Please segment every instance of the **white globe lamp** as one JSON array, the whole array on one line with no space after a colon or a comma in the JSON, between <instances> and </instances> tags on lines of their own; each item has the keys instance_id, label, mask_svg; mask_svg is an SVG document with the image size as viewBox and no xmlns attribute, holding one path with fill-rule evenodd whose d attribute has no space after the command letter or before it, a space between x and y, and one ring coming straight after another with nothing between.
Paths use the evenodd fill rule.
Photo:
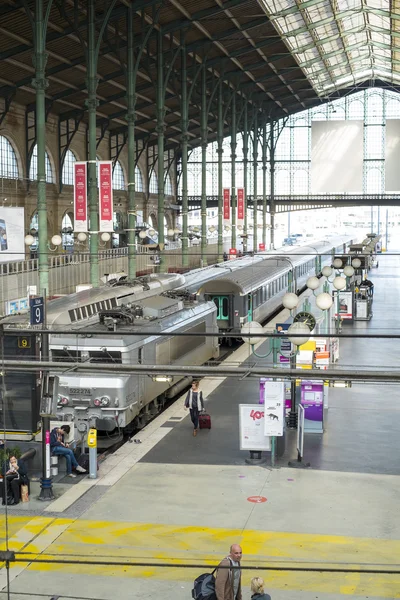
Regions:
<instances>
[{"instance_id":1,"label":"white globe lamp","mask_svg":"<svg viewBox=\"0 0 400 600\"><path fill-rule=\"evenodd\" d=\"M174 235L174 229L171 228L167 230L167 234L170 238L171 237Z\"/></svg>"},{"instance_id":2,"label":"white globe lamp","mask_svg":"<svg viewBox=\"0 0 400 600\"><path fill-rule=\"evenodd\" d=\"M324 266L322 270L322 275L326 277L330 277L332 274L332 268L329 266Z\"/></svg>"},{"instance_id":3,"label":"white globe lamp","mask_svg":"<svg viewBox=\"0 0 400 600\"><path fill-rule=\"evenodd\" d=\"M29 235L26 235L24 240L25 244L25 245L30 246L34 243L34 238L31 234L27 234Z\"/></svg>"},{"instance_id":4,"label":"white globe lamp","mask_svg":"<svg viewBox=\"0 0 400 600\"><path fill-rule=\"evenodd\" d=\"M299 298L295 293L289 292L284 295L284 296L282 300L282 303L285 308L291 310L297 307L300 299Z\"/></svg>"},{"instance_id":5,"label":"white globe lamp","mask_svg":"<svg viewBox=\"0 0 400 600\"><path fill-rule=\"evenodd\" d=\"M87 238L87 237L86 233L82 232L79 232L77 236L78 241L81 242L85 242Z\"/></svg>"},{"instance_id":6,"label":"white globe lamp","mask_svg":"<svg viewBox=\"0 0 400 600\"><path fill-rule=\"evenodd\" d=\"M333 267L336 269L341 269L343 264L341 259L337 258L333 260Z\"/></svg>"},{"instance_id":7,"label":"white globe lamp","mask_svg":"<svg viewBox=\"0 0 400 600\"><path fill-rule=\"evenodd\" d=\"M101 235L101 240L105 242L108 242L110 239L111 238L110 233L106 232L103 232Z\"/></svg>"},{"instance_id":8,"label":"white globe lamp","mask_svg":"<svg viewBox=\"0 0 400 600\"><path fill-rule=\"evenodd\" d=\"M352 277L354 274L354 270L353 266L349 265L348 265L344 267L343 273L348 277Z\"/></svg>"},{"instance_id":9,"label":"white globe lamp","mask_svg":"<svg viewBox=\"0 0 400 600\"><path fill-rule=\"evenodd\" d=\"M154 236L156 233L157 232L153 229L149 229L149 232L148 232L150 236Z\"/></svg>"},{"instance_id":10,"label":"white globe lamp","mask_svg":"<svg viewBox=\"0 0 400 600\"><path fill-rule=\"evenodd\" d=\"M139 238L144 239L147 237L147 232L143 230L142 229L139 233Z\"/></svg>"},{"instance_id":11,"label":"white globe lamp","mask_svg":"<svg viewBox=\"0 0 400 600\"><path fill-rule=\"evenodd\" d=\"M306 284L309 289L314 290L315 290L320 286L321 282L316 276L312 276L308 278Z\"/></svg>"},{"instance_id":12,"label":"white globe lamp","mask_svg":"<svg viewBox=\"0 0 400 600\"><path fill-rule=\"evenodd\" d=\"M296 322L291 325L288 330L287 335L288 333L288 338L294 345L299 346L303 345L309 340L311 332L308 326L304 323ZM295 337L291 338L290 336L294 334L302 337Z\"/></svg>"},{"instance_id":13,"label":"white globe lamp","mask_svg":"<svg viewBox=\"0 0 400 600\"><path fill-rule=\"evenodd\" d=\"M361 260L358 258L354 258L352 261L352 265L355 269L359 269L357 268L361 267Z\"/></svg>"},{"instance_id":14,"label":"white globe lamp","mask_svg":"<svg viewBox=\"0 0 400 600\"><path fill-rule=\"evenodd\" d=\"M241 334L258 334L263 333L263 328L261 324L255 321L251 321L242 326L241 330ZM246 337L242 339L245 343L254 345L266 340L262 337L252 337L250 338Z\"/></svg>"},{"instance_id":15,"label":"white globe lamp","mask_svg":"<svg viewBox=\"0 0 400 600\"><path fill-rule=\"evenodd\" d=\"M333 300L330 294L329 294L325 292L320 294L316 297L316 304L318 308L324 311L330 309L333 303Z\"/></svg>"},{"instance_id":16,"label":"white globe lamp","mask_svg":"<svg viewBox=\"0 0 400 600\"><path fill-rule=\"evenodd\" d=\"M333 281L333 286L338 290L344 290L346 287L346 279L340 276L337 276Z\"/></svg>"},{"instance_id":17,"label":"white globe lamp","mask_svg":"<svg viewBox=\"0 0 400 600\"><path fill-rule=\"evenodd\" d=\"M62 241L62 239L60 235L56 234L51 238L51 242L54 246L58 246L61 245Z\"/></svg>"}]
</instances>

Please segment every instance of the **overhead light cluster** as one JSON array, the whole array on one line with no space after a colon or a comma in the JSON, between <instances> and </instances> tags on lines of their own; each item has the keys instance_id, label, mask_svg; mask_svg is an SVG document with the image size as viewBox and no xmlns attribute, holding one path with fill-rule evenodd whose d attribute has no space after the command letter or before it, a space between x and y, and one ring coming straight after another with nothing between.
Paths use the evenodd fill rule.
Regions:
<instances>
[{"instance_id":1,"label":"overhead light cluster","mask_svg":"<svg viewBox=\"0 0 400 600\"><path fill-rule=\"evenodd\" d=\"M400 24L397 19L391 19L394 9L390 0L306 0L302 2L298 0L258 0L278 32L317 93L322 96L343 88L371 79L380 79L394 83L400 84L400 42L399 38Z\"/></svg>"}]
</instances>

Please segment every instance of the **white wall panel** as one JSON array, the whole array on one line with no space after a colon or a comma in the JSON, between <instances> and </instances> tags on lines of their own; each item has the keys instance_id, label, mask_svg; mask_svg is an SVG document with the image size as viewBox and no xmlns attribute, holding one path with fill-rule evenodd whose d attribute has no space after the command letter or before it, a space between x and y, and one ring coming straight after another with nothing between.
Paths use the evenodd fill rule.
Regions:
<instances>
[{"instance_id":1,"label":"white wall panel","mask_svg":"<svg viewBox=\"0 0 400 600\"><path fill-rule=\"evenodd\" d=\"M385 176L385 190L388 192L400 191L400 120L396 119L388 119L386 122L386 134L385 155L386 159L385 168L386 169Z\"/></svg>"},{"instance_id":2,"label":"white wall panel","mask_svg":"<svg viewBox=\"0 0 400 600\"><path fill-rule=\"evenodd\" d=\"M363 121L313 121L312 126L311 184L311 194L332 193L362 193L363 185Z\"/></svg>"}]
</instances>

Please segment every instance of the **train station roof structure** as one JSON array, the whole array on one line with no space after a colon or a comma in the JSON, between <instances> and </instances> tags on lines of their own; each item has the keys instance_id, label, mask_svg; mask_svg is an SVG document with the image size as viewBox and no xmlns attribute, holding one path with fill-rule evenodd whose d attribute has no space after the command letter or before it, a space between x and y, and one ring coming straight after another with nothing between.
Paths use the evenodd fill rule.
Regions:
<instances>
[{"instance_id":1,"label":"train station roof structure","mask_svg":"<svg viewBox=\"0 0 400 600\"><path fill-rule=\"evenodd\" d=\"M199 117L200 91L199 65L206 64L207 93L210 103L208 126L210 141L215 136L217 113L216 83L222 77L226 98L234 88L242 101L263 108L273 119L295 113L365 86L375 85L396 88L400 81L400 21L399 0L280 0L135 0L134 5L134 41L138 67L136 87L136 134L150 145L156 142L157 50L161 35L165 85L165 133L169 145L179 146L181 131L182 49L184 44L187 58L187 83L190 91L189 122L189 144L193 146L200 144L201 130ZM88 38L88 8L90 0L43 0L44 9L50 11L46 33L47 77L46 101L48 111L59 115L63 121L85 122L87 118ZM98 127L108 131L126 131L126 59L129 0L95 0L94 5L96 25L95 32L99 53L97 67ZM5 0L0 7L0 96L3 100L0 118L14 100L33 112L35 99L34 34L35 30L34 15L38 0Z\"/></svg>"}]
</instances>

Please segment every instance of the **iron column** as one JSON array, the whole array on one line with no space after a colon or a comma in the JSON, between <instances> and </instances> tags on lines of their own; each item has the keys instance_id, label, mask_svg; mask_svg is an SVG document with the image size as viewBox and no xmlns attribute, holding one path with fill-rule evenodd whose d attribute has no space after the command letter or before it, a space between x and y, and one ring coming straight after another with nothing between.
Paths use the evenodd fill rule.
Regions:
<instances>
[{"instance_id":1,"label":"iron column","mask_svg":"<svg viewBox=\"0 0 400 600\"><path fill-rule=\"evenodd\" d=\"M136 275L136 237L135 233L136 223L135 186L135 106L136 102L135 85L134 44L133 21L135 12L132 1L128 8L128 37L127 60L127 113L126 117L128 125L128 275L129 279L134 279Z\"/></svg>"},{"instance_id":2,"label":"iron column","mask_svg":"<svg viewBox=\"0 0 400 600\"><path fill-rule=\"evenodd\" d=\"M271 228L270 231L270 249L275 250L274 230L275 232L275 153L274 130L274 123L271 118L270 125L270 224Z\"/></svg>"},{"instance_id":3,"label":"iron column","mask_svg":"<svg viewBox=\"0 0 400 600\"><path fill-rule=\"evenodd\" d=\"M264 120L263 127L263 133L262 156L263 184L263 217L262 221L263 225L263 244L266 249L266 229L267 225L266 221L267 211L267 197L266 193L267 173L267 132L266 123Z\"/></svg>"},{"instance_id":4,"label":"iron column","mask_svg":"<svg viewBox=\"0 0 400 600\"><path fill-rule=\"evenodd\" d=\"M218 262L223 261L223 182L222 158L223 154L223 110L222 87L222 78L219 81L218 108L217 139L218 169Z\"/></svg>"},{"instance_id":5,"label":"iron column","mask_svg":"<svg viewBox=\"0 0 400 600\"><path fill-rule=\"evenodd\" d=\"M163 38L160 30L157 39L157 125L156 129L158 136L158 242L160 249L160 261L158 271L162 273L165 265L164 248L164 216L165 212L164 201L164 118L165 114L164 101L163 68Z\"/></svg>"},{"instance_id":6,"label":"iron column","mask_svg":"<svg viewBox=\"0 0 400 600\"><path fill-rule=\"evenodd\" d=\"M187 173L188 151L188 110L187 87L187 60L186 47L182 38L181 71L181 126L182 132L181 141L182 163L182 234L181 238L182 246L182 267L189 267L188 246L188 190Z\"/></svg>"},{"instance_id":7,"label":"iron column","mask_svg":"<svg viewBox=\"0 0 400 600\"><path fill-rule=\"evenodd\" d=\"M234 90L232 101L232 110L231 133L231 189L232 223L231 244L231 248L236 248L236 144L237 146L236 139L237 135L236 122L236 94Z\"/></svg>"},{"instance_id":8,"label":"iron column","mask_svg":"<svg viewBox=\"0 0 400 600\"><path fill-rule=\"evenodd\" d=\"M201 182L201 258L203 266L207 265L206 249L207 247L207 198L206 194L207 176L207 124L207 107L206 84L206 69L204 64L202 69L201 92L201 139L202 159Z\"/></svg>"},{"instance_id":9,"label":"iron column","mask_svg":"<svg viewBox=\"0 0 400 600\"><path fill-rule=\"evenodd\" d=\"M254 124L253 157L253 184L254 182L253 191L253 209L254 213L253 220L253 251L257 253L258 247L258 238L257 231L258 221L257 217L258 203L257 175L258 165L258 111L256 107L254 109Z\"/></svg>"},{"instance_id":10,"label":"iron column","mask_svg":"<svg viewBox=\"0 0 400 600\"><path fill-rule=\"evenodd\" d=\"M245 103L244 108L244 118L243 145L243 176L244 198L244 213L243 242L243 250L247 252L247 244L248 240L247 237L248 231L247 208L247 200L248 178L248 111L248 107L246 99L244 99Z\"/></svg>"},{"instance_id":11,"label":"iron column","mask_svg":"<svg viewBox=\"0 0 400 600\"><path fill-rule=\"evenodd\" d=\"M88 0L88 49L87 82L88 98L86 102L88 113L89 138L88 142L88 189L90 232L90 281L93 287L99 286L99 278L98 249L99 214L97 184L97 175L96 152L97 148L96 129L96 117L98 101L97 98L97 88L98 82L97 75L95 14L95 0Z\"/></svg>"}]
</instances>

